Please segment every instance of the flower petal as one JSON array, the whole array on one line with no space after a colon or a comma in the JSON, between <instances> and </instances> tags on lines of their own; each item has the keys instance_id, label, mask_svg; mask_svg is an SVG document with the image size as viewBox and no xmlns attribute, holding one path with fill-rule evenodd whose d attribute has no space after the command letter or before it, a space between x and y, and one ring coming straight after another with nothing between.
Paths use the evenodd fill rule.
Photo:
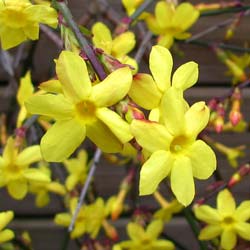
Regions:
<instances>
[{"instance_id":1,"label":"flower petal","mask_svg":"<svg viewBox=\"0 0 250 250\"><path fill-rule=\"evenodd\" d=\"M61 82L65 95L74 103L80 102L83 99L89 96L92 88L85 61L81 57L74 53L69 51L62 51L59 58L56 62L56 72L60 82Z\"/></svg>"},{"instance_id":2,"label":"flower petal","mask_svg":"<svg viewBox=\"0 0 250 250\"><path fill-rule=\"evenodd\" d=\"M45 82L43 82L39 85L39 89L43 90L47 92L59 94L59 93L63 93L62 86L59 80L51 79L53 80L49 80Z\"/></svg>"},{"instance_id":3,"label":"flower petal","mask_svg":"<svg viewBox=\"0 0 250 250\"><path fill-rule=\"evenodd\" d=\"M221 217L218 211L215 209L207 205L202 205L195 208L194 211L196 218L209 224L216 224L220 222L221 221Z\"/></svg>"},{"instance_id":4,"label":"flower petal","mask_svg":"<svg viewBox=\"0 0 250 250\"><path fill-rule=\"evenodd\" d=\"M99 108L96 112L96 116L107 126L122 143L125 143L131 140L133 137L130 131L130 125L121 118L118 114L111 110L107 108Z\"/></svg>"},{"instance_id":5,"label":"flower petal","mask_svg":"<svg viewBox=\"0 0 250 250\"><path fill-rule=\"evenodd\" d=\"M41 156L40 146L36 145L28 147L25 149L18 155L15 163L20 166L27 166L31 164L32 163L37 162L41 160L42 160L42 154Z\"/></svg>"},{"instance_id":6,"label":"flower petal","mask_svg":"<svg viewBox=\"0 0 250 250\"><path fill-rule=\"evenodd\" d=\"M104 24L100 22L96 22L92 27L93 38L92 39L95 46L96 47L101 48L105 53L109 54L111 53L112 45L112 38L111 33L108 27Z\"/></svg>"},{"instance_id":7,"label":"flower petal","mask_svg":"<svg viewBox=\"0 0 250 250\"><path fill-rule=\"evenodd\" d=\"M57 213L54 219L54 221L57 225L61 225L67 227L70 225L71 219L71 215L67 213L59 213L58 215Z\"/></svg>"},{"instance_id":8,"label":"flower petal","mask_svg":"<svg viewBox=\"0 0 250 250\"><path fill-rule=\"evenodd\" d=\"M143 148L152 153L159 150L169 150L170 144L172 140L172 137L168 132L164 126L155 122L151 122L147 120L133 120L131 124L131 131L132 133L135 137L137 141Z\"/></svg>"},{"instance_id":9,"label":"flower petal","mask_svg":"<svg viewBox=\"0 0 250 250\"><path fill-rule=\"evenodd\" d=\"M13 231L9 229L6 229L0 232L0 244L8 241L14 238L14 236L15 236Z\"/></svg>"},{"instance_id":10,"label":"flower petal","mask_svg":"<svg viewBox=\"0 0 250 250\"><path fill-rule=\"evenodd\" d=\"M132 84L128 94L135 103L144 108L150 110L159 106L160 98L161 100L162 95L152 77L148 74L139 73L139 74L134 75Z\"/></svg>"},{"instance_id":11,"label":"flower petal","mask_svg":"<svg viewBox=\"0 0 250 250\"><path fill-rule=\"evenodd\" d=\"M164 226L164 223L160 220L155 220L151 222L148 226L146 230L146 232L150 238L156 240L162 231Z\"/></svg>"},{"instance_id":12,"label":"flower petal","mask_svg":"<svg viewBox=\"0 0 250 250\"><path fill-rule=\"evenodd\" d=\"M25 105L29 113L33 114L37 114L47 116L53 118L57 120L63 120L71 118L73 115L73 105L62 95L47 94L43 95L35 95L30 97L25 103Z\"/></svg>"},{"instance_id":13,"label":"flower petal","mask_svg":"<svg viewBox=\"0 0 250 250\"><path fill-rule=\"evenodd\" d=\"M207 126L209 118L209 110L205 103L206 102L197 102L190 107L185 114L186 134L187 134L191 136L195 139L200 132Z\"/></svg>"},{"instance_id":14,"label":"flower petal","mask_svg":"<svg viewBox=\"0 0 250 250\"><path fill-rule=\"evenodd\" d=\"M175 14L172 20L172 24L174 27L178 27L182 29L183 31L187 29L192 26L194 22L198 19L199 15L199 11L191 4L189 3L183 3L177 6Z\"/></svg>"},{"instance_id":15,"label":"flower petal","mask_svg":"<svg viewBox=\"0 0 250 250\"><path fill-rule=\"evenodd\" d=\"M97 146L98 147L104 152L109 153L120 152L122 149L122 144L118 139L105 124L101 121L97 120L96 122L91 124L86 127L86 134Z\"/></svg>"},{"instance_id":16,"label":"flower petal","mask_svg":"<svg viewBox=\"0 0 250 250\"><path fill-rule=\"evenodd\" d=\"M136 42L134 33L127 31L129 32L125 32L119 35L113 40L112 53L115 57L120 57L127 54L128 53L135 47Z\"/></svg>"},{"instance_id":17,"label":"flower petal","mask_svg":"<svg viewBox=\"0 0 250 250\"><path fill-rule=\"evenodd\" d=\"M237 208L234 215L237 219L243 221L247 221L250 217L250 201L243 201Z\"/></svg>"},{"instance_id":18,"label":"flower petal","mask_svg":"<svg viewBox=\"0 0 250 250\"><path fill-rule=\"evenodd\" d=\"M169 88L171 84L170 81L172 68L173 66L173 61L172 56L168 49L158 45L154 46L153 46L150 54L149 63L150 70L158 87L162 92Z\"/></svg>"},{"instance_id":19,"label":"flower petal","mask_svg":"<svg viewBox=\"0 0 250 250\"><path fill-rule=\"evenodd\" d=\"M170 33L165 33L167 34L163 34L159 36L157 40L157 44L164 47L168 49L170 49L174 42L174 36Z\"/></svg>"},{"instance_id":20,"label":"flower petal","mask_svg":"<svg viewBox=\"0 0 250 250\"><path fill-rule=\"evenodd\" d=\"M237 232L238 235L242 238L246 240L250 240L250 224L245 222L239 222L235 224L235 228Z\"/></svg>"},{"instance_id":21,"label":"flower petal","mask_svg":"<svg viewBox=\"0 0 250 250\"><path fill-rule=\"evenodd\" d=\"M13 137L9 137L6 144L4 149L3 152L3 157L4 161L9 162L14 162L16 158L17 154L17 148L15 147L15 143Z\"/></svg>"},{"instance_id":22,"label":"flower petal","mask_svg":"<svg viewBox=\"0 0 250 250\"><path fill-rule=\"evenodd\" d=\"M165 28L171 25L171 22L174 15L174 11L173 6L170 5L172 4L162 1L161 1L157 3L155 9L155 13L156 19L158 23L161 28Z\"/></svg>"},{"instance_id":23,"label":"flower petal","mask_svg":"<svg viewBox=\"0 0 250 250\"><path fill-rule=\"evenodd\" d=\"M118 69L109 75L101 82L97 84L93 87L93 90L90 98L94 101L96 105L100 107L106 106L111 106L115 104L123 98L128 92L130 88L132 81L132 74L131 70L127 67L123 67L123 68Z\"/></svg>"},{"instance_id":24,"label":"flower petal","mask_svg":"<svg viewBox=\"0 0 250 250\"><path fill-rule=\"evenodd\" d=\"M192 201L194 197L195 192L193 176L192 172L192 168L190 159L184 156L180 156L175 159L171 172L171 188L176 197L179 202L185 206L188 206Z\"/></svg>"},{"instance_id":25,"label":"flower petal","mask_svg":"<svg viewBox=\"0 0 250 250\"><path fill-rule=\"evenodd\" d=\"M136 240L137 241L143 238L145 235L144 229L138 224L136 223L130 222L129 224L128 222L127 228L127 232L129 236L132 240Z\"/></svg>"},{"instance_id":26,"label":"flower petal","mask_svg":"<svg viewBox=\"0 0 250 250\"><path fill-rule=\"evenodd\" d=\"M174 73L172 81L172 86L182 89L183 91L189 88L195 84L197 82L198 78L198 64L194 62L189 62L180 66Z\"/></svg>"},{"instance_id":27,"label":"flower petal","mask_svg":"<svg viewBox=\"0 0 250 250\"><path fill-rule=\"evenodd\" d=\"M162 33L163 31L164 33L164 29L161 28L158 23L156 19L153 15L149 14L147 15L145 20L148 28L153 34L158 35Z\"/></svg>"},{"instance_id":28,"label":"flower petal","mask_svg":"<svg viewBox=\"0 0 250 250\"><path fill-rule=\"evenodd\" d=\"M165 93L162 99L161 105L161 109L160 109L165 125L170 133L174 135L184 134L185 130L185 119L184 115L185 113L185 109L183 95L182 91L178 89L171 87Z\"/></svg>"},{"instance_id":29,"label":"flower petal","mask_svg":"<svg viewBox=\"0 0 250 250\"><path fill-rule=\"evenodd\" d=\"M204 142L200 140L196 140L189 149L188 152L188 157L190 158L192 166L193 175L195 178L202 179L206 179L210 177L216 168L216 158L215 154L211 148Z\"/></svg>"},{"instance_id":30,"label":"flower petal","mask_svg":"<svg viewBox=\"0 0 250 250\"><path fill-rule=\"evenodd\" d=\"M27 182L25 179L18 179L13 181L12 181L7 184L7 188L10 195L15 199L19 200L23 199L26 195L28 191L28 187Z\"/></svg>"},{"instance_id":31,"label":"flower petal","mask_svg":"<svg viewBox=\"0 0 250 250\"><path fill-rule=\"evenodd\" d=\"M173 164L173 159L171 156L170 152L162 150L161 150L154 152L151 156L144 164L141 169L140 176L140 195L146 195L151 194L156 191L157 188L160 183L169 173Z\"/></svg>"},{"instance_id":32,"label":"flower petal","mask_svg":"<svg viewBox=\"0 0 250 250\"><path fill-rule=\"evenodd\" d=\"M86 128L82 125L73 119L72 120L60 121L56 122L46 133L43 137L41 141L41 149L42 155L46 161L53 162L60 162L64 160L69 157L82 142L84 140Z\"/></svg>"},{"instance_id":33,"label":"flower petal","mask_svg":"<svg viewBox=\"0 0 250 250\"><path fill-rule=\"evenodd\" d=\"M18 45L27 39L27 38L23 30L19 29L13 29L7 26L3 25L0 29L0 31L1 45L3 50L7 50Z\"/></svg>"},{"instance_id":34,"label":"flower petal","mask_svg":"<svg viewBox=\"0 0 250 250\"><path fill-rule=\"evenodd\" d=\"M27 37L28 38L32 40L36 40L39 39L39 27L38 23L34 23L30 25L27 25L24 30L24 32Z\"/></svg>"},{"instance_id":35,"label":"flower petal","mask_svg":"<svg viewBox=\"0 0 250 250\"><path fill-rule=\"evenodd\" d=\"M235 212L236 206L235 201L230 191L226 189L225 189L219 193L217 197L217 206L219 213L225 216L230 215L231 215Z\"/></svg>"},{"instance_id":36,"label":"flower petal","mask_svg":"<svg viewBox=\"0 0 250 250\"><path fill-rule=\"evenodd\" d=\"M40 5L31 5L24 10L25 14L26 15L32 17L33 21L44 23L54 28L56 28L58 23L58 17L57 13L54 8L48 7L50 6Z\"/></svg>"},{"instance_id":37,"label":"flower petal","mask_svg":"<svg viewBox=\"0 0 250 250\"><path fill-rule=\"evenodd\" d=\"M49 184L50 180L50 177L46 174L40 170L39 169L29 168L31 169L27 169L23 172L23 176L30 181L39 182L48 182Z\"/></svg>"},{"instance_id":38,"label":"flower petal","mask_svg":"<svg viewBox=\"0 0 250 250\"><path fill-rule=\"evenodd\" d=\"M2 231L2 229L6 227L9 222L13 219L14 215L13 211L7 211L3 212L0 212L0 231Z\"/></svg>"},{"instance_id":39,"label":"flower petal","mask_svg":"<svg viewBox=\"0 0 250 250\"><path fill-rule=\"evenodd\" d=\"M209 240L215 238L220 235L222 231L222 227L219 225L209 225L205 227L200 231L199 238L199 240Z\"/></svg>"},{"instance_id":40,"label":"flower petal","mask_svg":"<svg viewBox=\"0 0 250 250\"><path fill-rule=\"evenodd\" d=\"M222 232L221 239L221 243L220 243L222 248L226 250L230 250L234 249L235 245L236 245L237 239L236 233L232 230L225 230Z\"/></svg>"}]
</instances>

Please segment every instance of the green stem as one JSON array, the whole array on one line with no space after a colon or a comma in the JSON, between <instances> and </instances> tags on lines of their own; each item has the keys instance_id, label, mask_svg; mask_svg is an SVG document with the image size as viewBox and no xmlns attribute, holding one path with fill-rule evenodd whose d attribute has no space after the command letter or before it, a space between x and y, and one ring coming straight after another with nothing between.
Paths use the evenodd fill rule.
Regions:
<instances>
[{"instance_id":1,"label":"green stem","mask_svg":"<svg viewBox=\"0 0 250 250\"><path fill-rule=\"evenodd\" d=\"M146 8L154 2L154 0L148 0L144 2L134 13L130 16L131 22L137 19L142 13Z\"/></svg>"},{"instance_id":2,"label":"green stem","mask_svg":"<svg viewBox=\"0 0 250 250\"><path fill-rule=\"evenodd\" d=\"M213 43L201 40L189 41L188 40L183 42L183 43L186 43L200 46L207 47L211 47L215 46L220 48L229 50L234 51L245 53L246 52L250 52L250 48L244 48L237 46L228 44L220 43ZM177 41L181 43L182 41Z\"/></svg>"},{"instance_id":3,"label":"green stem","mask_svg":"<svg viewBox=\"0 0 250 250\"><path fill-rule=\"evenodd\" d=\"M70 239L70 235L68 231L66 229L65 234L63 239L62 248L61 249L63 250L67 250L69 245Z\"/></svg>"},{"instance_id":4,"label":"green stem","mask_svg":"<svg viewBox=\"0 0 250 250\"><path fill-rule=\"evenodd\" d=\"M246 11L250 9L250 6L236 6L234 7L230 7L214 10L210 10L202 12L200 16L202 17L206 16L210 16L223 14L228 13L236 13Z\"/></svg>"},{"instance_id":5,"label":"green stem","mask_svg":"<svg viewBox=\"0 0 250 250\"><path fill-rule=\"evenodd\" d=\"M186 208L184 210L183 209L184 215L192 230L197 239L200 246L200 250L206 250L208 249L205 243L199 240L198 239L199 231L200 231L194 218L190 209L191 208Z\"/></svg>"},{"instance_id":6,"label":"green stem","mask_svg":"<svg viewBox=\"0 0 250 250\"><path fill-rule=\"evenodd\" d=\"M105 79L107 75L106 74L102 65L98 60L93 49L89 44L88 42L82 34L78 26L74 20L70 10L64 1L58 1L54 0L53 3L55 7L63 16L66 22L75 35L76 38L80 46L85 53L91 64L93 68L97 74L100 80L101 80Z\"/></svg>"}]
</instances>

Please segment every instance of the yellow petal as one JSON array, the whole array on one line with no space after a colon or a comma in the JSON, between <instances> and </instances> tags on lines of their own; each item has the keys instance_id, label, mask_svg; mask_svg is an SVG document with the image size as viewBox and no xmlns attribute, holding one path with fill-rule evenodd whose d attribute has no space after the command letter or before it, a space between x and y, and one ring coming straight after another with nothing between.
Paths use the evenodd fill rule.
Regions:
<instances>
[{"instance_id":1,"label":"yellow petal","mask_svg":"<svg viewBox=\"0 0 250 250\"><path fill-rule=\"evenodd\" d=\"M166 34L161 35L158 37L157 44L164 47L168 49L170 49L174 42L174 35L170 33L166 33Z\"/></svg>"},{"instance_id":2,"label":"yellow petal","mask_svg":"<svg viewBox=\"0 0 250 250\"><path fill-rule=\"evenodd\" d=\"M243 201L237 208L234 215L237 219L243 221L247 221L250 217L250 201Z\"/></svg>"},{"instance_id":3,"label":"yellow petal","mask_svg":"<svg viewBox=\"0 0 250 250\"><path fill-rule=\"evenodd\" d=\"M6 242L9 241L15 237L13 236L15 236L13 231L8 229L6 229L0 232L0 243Z\"/></svg>"},{"instance_id":4,"label":"yellow petal","mask_svg":"<svg viewBox=\"0 0 250 250\"><path fill-rule=\"evenodd\" d=\"M135 103L144 108L150 110L159 106L159 103L162 95L154 81L151 75L147 74L139 73L139 74L134 75L132 84L128 94Z\"/></svg>"},{"instance_id":5,"label":"yellow petal","mask_svg":"<svg viewBox=\"0 0 250 250\"><path fill-rule=\"evenodd\" d=\"M28 113L25 106L22 106L19 111L18 114L17 120L17 124L16 127L19 128L22 124L23 122L26 118L28 114Z\"/></svg>"},{"instance_id":6,"label":"yellow petal","mask_svg":"<svg viewBox=\"0 0 250 250\"><path fill-rule=\"evenodd\" d=\"M179 202L185 206L188 206L192 201L194 197L195 192L193 176L192 171L191 160L190 162L189 158L182 156L178 156L174 162L171 172L171 188L176 197Z\"/></svg>"},{"instance_id":7,"label":"yellow petal","mask_svg":"<svg viewBox=\"0 0 250 250\"><path fill-rule=\"evenodd\" d=\"M8 183L7 188L10 195L15 199L19 200L23 199L26 195L28 191L27 181L24 179L19 179L12 181Z\"/></svg>"},{"instance_id":8,"label":"yellow petal","mask_svg":"<svg viewBox=\"0 0 250 250\"><path fill-rule=\"evenodd\" d=\"M138 143L145 149L152 153L159 150L169 150L170 144L172 140L172 136L171 136L163 125L145 120L133 120L131 124L131 131L133 135L134 135Z\"/></svg>"},{"instance_id":9,"label":"yellow petal","mask_svg":"<svg viewBox=\"0 0 250 250\"><path fill-rule=\"evenodd\" d=\"M105 124L101 121L96 121L95 123L91 123L93 124L87 126L87 132L86 130L87 137L88 137L104 152L111 153L120 152L122 149L122 144L118 139Z\"/></svg>"},{"instance_id":10,"label":"yellow petal","mask_svg":"<svg viewBox=\"0 0 250 250\"><path fill-rule=\"evenodd\" d=\"M184 133L185 127L185 116L184 118L185 111L183 95L182 91L178 89L171 87L165 93L162 99L161 108L161 114L162 114L165 125L167 127L168 131L174 135L176 135Z\"/></svg>"},{"instance_id":11,"label":"yellow petal","mask_svg":"<svg viewBox=\"0 0 250 250\"><path fill-rule=\"evenodd\" d=\"M219 224L220 220L221 222L221 217L218 211L215 209L207 205L202 205L200 206L195 208L194 211L196 218L209 224Z\"/></svg>"},{"instance_id":12,"label":"yellow petal","mask_svg":"<svg viewBox=\"0 0 250 250\"><path fill-rule=\"evenodd\" d=\"M44 173L40 170L39 169L29 168L31 169L26 169L23 173L23 175L27 180L37 182L50 182L50 177Z\"/></svg>"},{"instance_id":13,"label":"yellow petal","mask_svg":"<svg viewBox=\"0 0 250 250\"><path fill-rule=\"evenodd\" d=\"M170 87L170 83L171 73L173 65L173 60L169 50L161 46L157 45L153 46L150 54L149 63L150 70L158 87L162 92L166 90L166 89Z\"/></svg>"},{"instance_id":14,"label":"yellow petal","mask_svg":"<svg viewBox=\"0 0 250 250\"><path fill-rule=\"evenodd\" d=\"M245 222L239 222L235 224L235 228L238 235L242 238L246 240L250 240L250 224Z\"/></svg>"},{"instance_id":15,"label":"yellow petal","mask_svg":"<svg viewBox=\"0 0 250 250\"><path fill-rule=\"evenodd\" d=\"M44 82L39 85L39 89L43 90L47 92L59 94L59 93L63 93L62 86L59 80L50 80L45 82Z\"/></svg>"},{"instance_id":16,"label":"yellow petal","mask_svg":"<svg viewBox=\"0 0 250 250\"><path fill-rule=\"evenodd\" d=\"M60 213L56 215L54 219L54 222L59 225L61 225L67 227L70 225L71 219L71 218L70 214L66 213Z\"/></svg>"},{"instance_id":17,"label":"yellow petal","mask_svg":"<svg viewBox=\"0 0 250 250\"><path fill-rule=\"evenodd\" d=\"M18 45L27 39L25 34L24 34L23 30L19 29L13 29L7 26L4 26L0 28L0 33L1 43L2 49L7 50Z\"/></svg>"},{"instance_id":18,"label":"yellow petal","mask_svg":"<svg viewBox=\"0 0 250 250\"><path fill-rule=\"evenodd\" d=\"M111 53L112 43L112 38L111 33L108 27L104 24L100 22L96 22L92 27L93 38L92 39L95 46L96 47L101 48L105 53L109 54Z\"/></svg>"},{"instance_id":19,"label":"yellow petal","mask_svg":"<svg viewBox=\"0 0 250 250\"><path fill-rule=\"evenodd\" d=\"M107 126L122 143L125 143L131 140L133 137L130 131L130 125L121 118L118 114L111 110L107 108L99 108L96 113L96 116Z\"/></svg>"},{"instance_id":20,"label":"yellow petal","mask_svg":"<svg viewBox=\"0 0 250 250\"><path fill-rule=\"evenodd\" d=\"M136 223L130 222L129 224L128 222L127 228L127 232L129 236L132 240L136 240L137 241L143 238L145 234L144 230L140 225Z\"/></svg>"},{"instance_id":21,"label":"yellow petal","mask_svg":"<svg viewBox=\"0 0 250 250\"><path fill-rule=\"evenodd\" d=\"M172 4L162 1L161 1L157 3L155 9L155 13L156 19L158 23L161 28L165 28L169 26L171 26L172 19L174 15L174 6L171 6Z\"/></svg>"},{"instance_id":22,"label":"yellow petal","mask_svg":"<svg viewBox=\"0 0 250 250\"><path fill-rule=\"evenodd\" d=\"M153 248L153 249L157 250L155 249L162 250L160 249L169 250L174 250L175 248L174 244L171 241L158 239L158 240L153 242L152 244Z\"/></svg>"},{"instance_id":23,"label":"yellow petal","mask_svg":"<svg viewBox=\"0 0 250 250\"><path fill-rule=\"evenodd\" d=\"M198 19L199 15L199 11L195 9L195 7L189 3L183 3L177 6L175 14L172 20L172 24L174 27L178 27L184 31L185 30L192 26L194 22Z\"/></svg>"},{"instance_id":24,"label":"yellow petal","mask_svg":"<svg viewBox=\"0 0 250 250\"><path fill-rule=\"evenodd\" d=\"M40 146L36 145L37 146L32 146L25 149L18 155L15 164L21 166L27 166L31 164L32 163L37 162L41 160L42 160L41 152L40 150Z\"/></svg>"},{"instance_id":25,"label":"yellow petal","mask_svg":"<svg viewBox=\"0 0 250 250\"><path fill-rule=\"evenodd\" d=\"M13 211L7 211L3 212L0 212L0 231L8 225L6 224L10 224L8 223L13 219L14 215Z\"/></svg>"},{"instance_id":26,"label":"yellow petal","mask_svg":"<svg viewBox=\"0 0 250 250\"><path fill-rule=\"evenodd\" d=\"M49 191L59 195L64 195L66 194L66 190L64 186L63 185L59 183L54 181L54 182L49 183L47 187Z\"/></svg>"},{"instance_id":27,"label":"yellow petal","mask_svg":"<svg viewBox=\"0 0 250 250\"><path fill-rule=\"evenodd\" d=\"M161 34L164 30L160 27L156 19L153 15L149 14L150 15L147 15L145 20L147 24L148 29L154 34L157 35Z\"/></svg>"},{"instance_id":28,"label":"yellow petal","mask_svg":"<svg viewBox=\"0 0 250 250\"><path fill-rule=\"evenodd\" d=\"M44 115L57 120L63 120L71 118L73 115L73 105L62 95L47 94L43 95L35 95L29 98L25 103L25 105L29 113L34 114Z\"/></svg>"},{"instance_id":29,"label":"yellow petal","mask_svg":"<svg viewBox=\"0 0 250 250\"><path fill-rule=\"evenodd\" d=\"M106 106L111 106L113 105L122 99L128 92L130 88L132 81L132 75L131 70L127 67L123 67L113 72L105 78L102 82L97 84L93 87L91 96L90 98L94 101L96 105L100 107Z\"/></svg>"},{"instance_id":30,"label":"yellow petal","mask_svg":"<svg viewBox=\"0 0 250 250\"><path fill-rule=\"evenodd\" d=\"M41 149L42 155L46 161L53 162L60 162L64 160L69 157L82 142L85 137L85 133L86 127L80 124L76 121L72 119L73 120L60 121L56 122L46 133L42 138L41 143Z\"/></svg>"},{"instance_id":31,"label":"yellow petal","mask_svg":"<svg viewBox=\"0 0 250 250\"><path fill-rule=\"evenodd\" d=\"M210 177L216 168L216 157L214 152L213 151L207 144L200 140L196 140L192 145L188 151L188 157L190 158L192 166L193 175L195 178L202 179L206 179Z\"/></svg>"},{"instance_id":32,"label":"yellow petal","mask_svg":"<svg viewBox=\"0 0 250 250\"><path fill-rule=\"evenodd\" d=\"M162 232L164 224L163 223L161 220L155 220L151 222L148 226L146 230L147 235L151 238L153 239L157 239L161 232Z\"/></svg>"},{"instance_id":33,"label":"yellow petal","mask_svg":"<svg viewBox=\"0 0 250 250\"><path fill-rule=\"evenodd\" d=\"M225 189L219 193L217 197L217 206L219 213L225 216L230 215L232 215L235 211L236 206L235 201L230 191L226 189Z\"/></svg>"},{"instance_id":34,"label":"yellow petal","mask_svg":"<svg viewBox=\"0 0 250 250\"><path fill-rule=\"evenodd\" d=\"M205 103L206 102L197 102L190 107L185 114L186 132L189 136L191 136L195 139L200 132L207 126L209 118L209 114L210 114L209 110Z\"/></svg>"},{"instance_id":35,"label":"yellow petal","mask_svg":"<svg viewBox=\"0 0 250 250\"><path fill-rule=\"evenodd\" d=\"M71 175L67 177L65 184L66 188L70 191L72 191L74 187L75 187L79 180L78 176L74 175Z\"/></svg>"},{"instance_id":36,"label":"yellow petal","mask_svg":"<svg viewBox=\"0 0 250 250\"><path fill-rule=\"evenodd\" d=\"M31 75L29 70L23 78L21 78L21 80L20 85L17 94L17 100L20 106L22 106L23 105L25 100L31 96L32 96L33 92L34 92L34 88L31 81Z\"/></svg>"},{"instance_id":37,"label":"yellow petal","mask_svg":"<svg viewBox=\"0 0 250 250\"><path fill-rule=\"evenodd\" d=\"M160 122L160 116L161 118L160 114L160 110L158 106L157 108L155 108L150 111L148 119L151 121L158 122Z\"/></svg>"},{"instance_id":38,"label":"yellow petal","mask_svg":"<svg viewBox=\"0 0 250 250\"><path fill-rule=\"evenodd\" d=\"M235 232L234 231L229 229L230 230L224 230L222 233L221 238L221 242L220 244L223 249L228 250L233 250L235 246L237 241L237 237Z\"/></svg>"},{"instance_id":39,"label":"yellow petal","mask_svg":"<svg viewBox=\"0 0 250 250\"><path fill-rule=\"evenodd\" d=\"M33 22L37 22L46 24L54 28L56 28L58 23L58 16L56 10L48 6L42 5L32 5L30 6L24 10L24 13L29 16L30 16Z\"/></svg>"},{"instance_id":40,"label":"yellow petal","mask_svg":"<svg viewBox=\"0 0 250 250\"><path fill-rule=\"evenodd\" d=\"M140 195L147 195L151 194L156 191L157 188L161 181L168 176L169 173L173 164L174 159L171 156L170 152L162 150L160 150L153 153L150 158L146 161L142 167L140 174L140 185L139 189L140 191Z\"/></svg>"},{"instance_id":41,"label":"yellow petal","mask_svg":"<svg viewBox=\"0 0 250 250\"><path fill-rule=\"evenodd\" d=\"M68 51L62 51L56 63L56 72L60 82L61 82L65 95L74 103L80 102L83 99L87 97L91 94L91 81L90 81L87 69L86 64L83 59L78 55L72 52Z\"/></svg>"},{"instance_id":42,"label":"yellow petal","mask_svg":"<svg viewBox=\"0 0 250 250\"><path fill-rule=\"evenodd\" d=\"M180 66L174 73L172 81L172 84L174 87L182 89L183 91L191 87L197 82L198 78L199 71L198 70L198 64L194 62L189 62Z\"/></svg>"},{"instance_id":43,"label":"yellow petal","mask_svg":"<svg viewBox=\"0 0 250 250\"><path fill-rule=\"evenodd\" d=\"M200 231L199 238L201 240L208 240L213 239L220 235L222 231L222 227L219 225L209 225L205 227Z\"/></svg>"},{"instance_id":44,"label":"yellow petal","mask_svg":"<svg viewBox=\"0 0 250 250\"><path fill-rule=\"evenodd\" d=\"M136 43L135 36L133 32L125 32L116 37L113 41L112 51L112 55L113 55L116 57L120 57L127 54L128 53L134 48Z\"/></svg>"},{"instance_id":45,"label":"yellow petal","mask_svg":"<svg viewBox=\"0 0 250 250\"><path fill-rule=\"evenodd\" d=\"M50 198L48 192L39 192L39 193L36 197L36 201L35 199L36 205L37 207L41 208L49 204Z\"/></svg>"},{"instance_id":46,"label":"yellow petal","mask_svg":"<svg viewBox=\"0 0 250 250\"><path fill-rule=\"evenodd\" d=\"M24 32L27 37L28 38L32 40L37 40L39 37L39 27L38 23L34 23L30 25L27 25L24 30Z\"/></svg>"}]
</instances>

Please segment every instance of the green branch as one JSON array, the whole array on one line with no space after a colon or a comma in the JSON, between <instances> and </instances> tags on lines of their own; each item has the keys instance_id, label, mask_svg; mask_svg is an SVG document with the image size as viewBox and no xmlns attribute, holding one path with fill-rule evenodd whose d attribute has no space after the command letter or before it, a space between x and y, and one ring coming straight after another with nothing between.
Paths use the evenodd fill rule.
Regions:
<instances>
[{"instance_id":1,"label":"green branch","mask_svg":"<svg viewBox=\"0 0 250 250\"><path fill-rule=\"evenodd\" d=\"M250 8L250 6L234 6L236 7L231 7L223 8L215 10L210 10L202 12L201 12L200 16L202 17L206 16L221 15L219 14L234 13L243 12L249 10Z\"/></svg>"}]
</instances>

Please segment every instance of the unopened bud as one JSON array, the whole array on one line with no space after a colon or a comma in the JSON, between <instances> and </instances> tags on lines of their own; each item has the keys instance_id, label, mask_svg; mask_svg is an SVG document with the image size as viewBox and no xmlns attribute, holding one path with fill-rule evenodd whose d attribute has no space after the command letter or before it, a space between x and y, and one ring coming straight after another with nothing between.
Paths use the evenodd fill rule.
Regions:
<instances>
[{"instance_id":1,"label":"unopened bud","mask_svg":"<svg viewBox=\"0 0 250 250\"><path fill-rule=\"evenodd\" d=\"M109 224L107 220L104 220L102 224L105 231L108 237L114 241L118 241L119 237L117 231L114 226L110 225L112 224Z\"/></svg>"}]
</instances>

